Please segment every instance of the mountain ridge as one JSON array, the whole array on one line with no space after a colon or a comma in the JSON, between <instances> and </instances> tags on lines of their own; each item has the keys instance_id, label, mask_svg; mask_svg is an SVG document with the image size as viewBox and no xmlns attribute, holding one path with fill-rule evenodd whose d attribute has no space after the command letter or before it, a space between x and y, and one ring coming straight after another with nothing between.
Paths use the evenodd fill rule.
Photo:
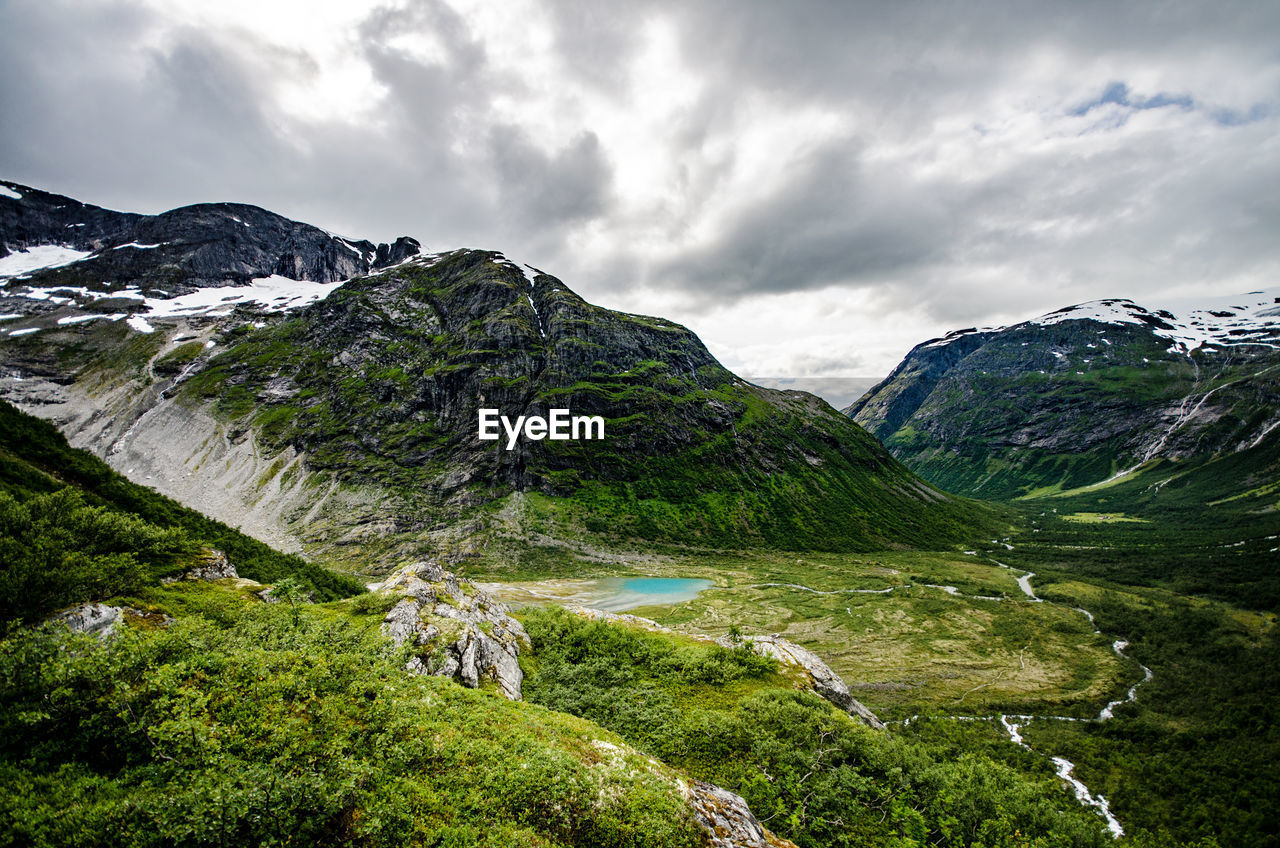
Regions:
<instances>
[{"instance_id":1,"label":"mountain ridge","mask_svg":"<svg viewBox=\"0 0 1280 848\"><path fill-rule=\"evenodd\" d=\"M664 319L616 312L588 304L557 278L514 262L498 251L462 250L388 257L396 262L334 283L273 277L239 280L228 272L211 286L196 286L197 276L159 293L133 278L76 287L60 282L69 268L82 275L90 260L8 279L0 309L8 316L0 331L10 373L0 389L16 403L58 421L77 446L88 447L120 469L222 518L236 517L247 530L289 551L311 551L347 562L383 562L457 545L456 556L481 555L486 546L458 541L494 526L504 498L528 493L534 525L619 540L834 549L956 541L991 515L930 487L910 474L862 430L814 396L753 387L721 366L692 331ZM511 450L476 438L480 407L498 408L511 417L562 408L605 419L607 439L594 441L524 441ZM162 269L166 260L158 248L127 250Z\"/></svg>"},{"instance_id":2,"label":"mountain ridge","mask_svg":"<svg viewBox=\"0 0 1280 848\"><path fill-rule=\"evenodd\" d=\"M0 196L0 277L15 276L43 285L82 286L95 290L125 282L167 294L185 294L191 287L242 284L256 277L276 275L317 282L334 282L398 262L421 251L418 241L404 236L389 244L346 239L316 227L291 220L254 205L237 203L198 203L151 215L117 212L13 182L2 181ZM5 267L19 268L18 260L32 249L55 245L71 250L57 265L10 272Z\"/></svg>"}]
</instances>

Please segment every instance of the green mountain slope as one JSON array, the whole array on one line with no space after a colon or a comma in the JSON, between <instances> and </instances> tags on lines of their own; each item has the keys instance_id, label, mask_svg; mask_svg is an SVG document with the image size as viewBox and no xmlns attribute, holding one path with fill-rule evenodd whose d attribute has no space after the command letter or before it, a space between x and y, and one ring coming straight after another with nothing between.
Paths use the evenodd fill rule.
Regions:
<instances>
[{"instance_id":1,"label":"green mountain slope","mask_svg":"<svg viewBox=\"0 0 1280 848\"><path fill-rule=\"evenodd\" d=\"M363 591L363 584L295 557L278 553L264 544L124 478L87 451L72 449L56 428L0 400L0 569L0 618L36 618L60 606L131 592L158 578L178 574L190 567L206 546L224 551L242 576L272 583L291 576L320 599L347 597Z\"/></svg>"},{"instance_id":2,"label":"green mountain slope","mask_svg":"<svg viewBox=\"0 0 1280 848\"><path fill-rule=\"evenodd\" d=\"M882 440L907 466L942 488L982 497L1002 499L1050 494L1099 483L1157 460L1192 466L1238 454L1246 455L1247 476L1234 478L1238 488L1213 497L1229 497L1280 479L1280 470L1266 453L1248 453L1271 439L1280 416L1280 357L1271 337L1280 325L1267 309L1206 311L1225 326L1208 326L1197 320L1179 321L1170 313L1152 313L1124 301L1106 301L999 330L967 331L916 346L890 377L845 411ZM1182 479L1212 479L1217 470Z\"/></svg>"},{"instance_id":3,"label":"green mountain slope","mask_svg":"<svg viewBox=\"0 0 1280 848\"><path fill-rule=\"evenodd\" d=\"M439 520L470 504L493 501L516 491L567 497L597 529L644 537L726 544L747 539L781 546L844 548L957 537L972 510L918 482L864 433L811 395L770 391L747 385L718 364L689 330L660 319L621 314L589 305L548 274L523 273L496 253L461 251L352 282L283 325L247 335L185 385L183 397L215 400L222 415L245 415L270 443L306 453L310 465L354 482L377 481L404 498L396 521ZM513 448L477 439L477 413L484 406L509 415L546 415L554 408L605 419L605 440L522 441Z\"/></svg>"}]
</instances>

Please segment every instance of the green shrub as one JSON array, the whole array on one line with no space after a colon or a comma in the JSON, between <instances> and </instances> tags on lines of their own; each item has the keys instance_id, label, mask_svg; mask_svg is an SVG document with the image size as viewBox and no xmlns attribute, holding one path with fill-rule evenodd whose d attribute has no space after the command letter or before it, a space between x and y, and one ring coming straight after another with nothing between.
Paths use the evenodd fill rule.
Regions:
<instances>
[{"instance_id":1,"label":"green shrub","mask_svg":"<svg viewBox=\"0 0 1280 848\"><path fill-rule=\"evenodd\" d=\"M0 490L0 617L7 619L36 619L62 606L133 592L159 575L172 572L177 557L194 552L195 546L180 529L162 529L133 516L86 504L80 494L68 487L21 502Z\"/></svg>"},{"instance_id":2,"label":"green shrub","mask_svg":"<svg viewBox=\"0 0 1280 848\"><path fill-rule=\"evenodd\" d=\"M742 795L761 822L804 848L839 846L1038 846L1042 848L1100 848L1111 843L1099 818L1071 798L1045 762L1033 764L1034 778L955 741L917 741L874 731L841 712L814 693L787 688L774 663L744 649L682 643L684 638L592 621L553 608L532 610L522 614L537 657L524 681L527 699L595 721L669 764Z\"/></svg>"},{"instance_id":3,"label":"green shrub","mask_svg":"<svg viewBox=\"0 0 1280 848\"><path fill-rule=\"evenodd\" d=\"M591 743L602 731L576 719L460 687L448 680L406 676L402 659L374 629L303 606L298 624L284 605L241 604L234 620L222 625L190 616L165 629L143 632L128 628L105 644L55 628L9 631L0 650L0 844L31 846L265 846L304 845L411 846L596 846L677 848L703 842L671 778L639 756L612 766ZM172 591L209 595L220 590L196 585Z\"/></svg>"}]
</instances>

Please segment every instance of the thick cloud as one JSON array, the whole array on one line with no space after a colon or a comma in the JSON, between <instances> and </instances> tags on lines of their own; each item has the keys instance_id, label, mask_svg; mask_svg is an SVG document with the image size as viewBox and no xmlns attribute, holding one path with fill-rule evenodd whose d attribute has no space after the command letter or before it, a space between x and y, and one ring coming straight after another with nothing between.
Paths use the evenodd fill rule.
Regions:
<instances>
[{"instance_id":1,"label":"thick cloud","mask_svg":"<svg viewBox=\"0 0 1280 848\"><path fill-rule=\"evenodd\" d=\"M909 3L728 0L602 4L581 0L293 2L162 0L11 0L0 7L0 175L117 208L152 212L191 202L225 199L254 203L350 235L383 240L410 233L431 247L490 246L555 273L592 300L618 308L665 314L697 329L727 363L755 376L814 377L885 373L912 343L956 326L1002 323L1096 296L1127 296L1159 305L1162 296L1254 289L1277 283L1280 200L1264 187L1280 184L1280 5L1264 3Z\"/></svg>"}]
</instances>

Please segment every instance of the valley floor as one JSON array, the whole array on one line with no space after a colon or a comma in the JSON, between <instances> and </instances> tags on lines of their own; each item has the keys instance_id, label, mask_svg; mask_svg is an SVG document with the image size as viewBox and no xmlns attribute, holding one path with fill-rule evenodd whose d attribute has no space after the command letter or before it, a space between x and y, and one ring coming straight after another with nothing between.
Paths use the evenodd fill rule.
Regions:
<instances>
[{"instance_id":1,"label":"valley floor","mask_svg":"<svg viewBox=\"0 0 1280 848\"><path fill-rule=\"evenodd\" d=\"M778 634L817 653L849 682L854 695L890 725L890 732L923 740L959 739L1031 775L1052 774L1130 844L1280 845L1273 804L1280 741L1270 721L1277 709L1277 658L1274 611L1239 598L1230 603L1185 591L1183 579L1199 554L1172 546L1142 543L1145 521L1124 521L1127 537L1093 513L1064 510L1062 517L1028 509L1012 535L959 552L882 551L870 554L664 551L594 563L598 573L703 578L713 584L691 601L626 610L678 631L716 636L730 632ZM517 602L573 601L579 586L565 578L560 554L526 551L513 574L510 564L474 576L504 583L506 596ZM1163 581L1131 567L1133 558L1150 565L1166 559ZM1212 562L1229 584L1234 568L1248 568L1247 555L1238 562Z\"/></svg>"}]
</instances>

